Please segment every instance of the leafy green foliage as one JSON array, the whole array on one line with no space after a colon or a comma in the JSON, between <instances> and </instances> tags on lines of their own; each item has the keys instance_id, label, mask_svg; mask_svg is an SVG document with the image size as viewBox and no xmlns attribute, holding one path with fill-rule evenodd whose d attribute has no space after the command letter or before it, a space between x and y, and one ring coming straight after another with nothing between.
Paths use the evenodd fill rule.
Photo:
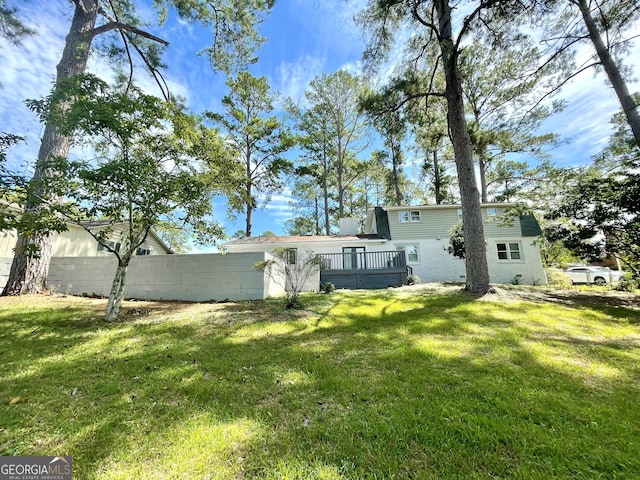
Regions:
<instances>
[{"instance_id":1,"label":"leafy green foliage","mask_svg":"<svg viewBox=\"0 0 640 480\"><path fill-rule=\"evenodd\" d=\"M6 0L2 0L0 3L0 36L5 38L12 42L17 44L26 36L34 34L34 31L24 25L16 14L17 10L9 6Z\"/></svg>"},{"instance_id":2,"label":"leafy green foliage","mask_svg":"<svg viewBox=\"0 0 640 480\"><path fill-rule=\"evenodd\" d=\"M137 249L145 240L151 228L171 222L173 226L189 227L198 242L211 244L223 231L211 217L211 195L222 192L227 183L223 174L227 160L221 140L200 124L197 118L187 115L180 106L146 94L132 85L123 91L111 88L103 81L91 75L82 75L59 82L57 90L43 100L29 102L44 122L52 122L66 135L72 136L87 147L93 146L99 158L59 159L50 165L65 190L65 202L51 205L68 220L80 225L118 258L118 267L110 301L115 302L115 316L122 300L126 268ZM126 224L119 250L106 243L116 224ZM108 310L107 318L114 319Z\"/></svg>"},{"instance_id":3,"label":"leafy green foliage","mask_svg":"<svg viewBox=\"0 0 640 480\"><path fill-rule=\"evenodd\" d=\"M448 253L452 255L457 258L465 259L465 254L464 233L463 224L460 222L453 227L451 229L449 233L449 246L447 249Z\"/></svg>"},{"instance_id":4,"label":"leafy green foliage","mask_svg":"<svg viewBox=\"0 0 640 480\"><path fill-rule=\"evenodd\" d=\"M616 115L613 120L617 127L608 147L596 159L594 166L578 171L574 178L574 182L563 194L560 201L551 211L549 217L555 220L555 239L564 239L564 244L582 256L597 259L607 256L619 258L633 273L636 278L640 277L640 149L636 144L622 116Z\"/></svg>"},{"instance_id":5,"label":"leafy green foliage","mask_svg":"<svg viewBox=\"0 0 640 480\"><path fill-rule=\"evenodd\" d=\"M364 90L365 80L344 70L340 70L331 74L324 74L314 79L305 93L307 106L303 108L290 104L289 109L297 123L300 139L300 144L304 151L304 168L299 171L301 181L310 185L303 190L305 203L315 210L315 203L319 204L317 217L322 220L317 223L324 227L324 232L328 235L339 219L356 209L361 213L362 199L361 188L358 184L366 170L367 164L359 159L359 155L369 146L369 129L365 114L360 110L359 97Z\"/></svg>"},{"instance_id":6,"label":"leafy green foliage","mask_svg":"<svg viewBox=\"0 0 640 480\"><path fill-rule=\"evenodd\" d=\"M503 192L499 193L493 201L513 201L519 185L524 182L522 172L526 172L528 165L517 165L513 162L505 159L506 154L523 153L542 159L547 155L544 148L556 145L558 141L557 135L550 133L540 133L541 124L545 119L564 108L564 102L548 102L548 97L557 93L556 86L564 77L570 64L563 55L544 63L543 54L530 39L520 35L511 42L503 45L498 49L489 48L485 41L476 40L462 51L460 59L460 68L467 107L473 120L469 122L470 137L480 166L481 195L484 202L489 201L489 188L492 183L500 185L504 180L507 184Z\"/></svg>"},{"instance_id":7,"label":"leafy green foliage","mask_svg":"<svg viewBox=\"0 0 640 480\"><path fill-rule=\"evenodd\" d=\"M246 221L246 236L252 236L252 213L258 205L258 194L262 194L266 205L274 192L282 188L281 175L292 170L293 164L282 155L296 144L296 140L276 117L272 114L275 97L270 92L270 88L266 77L257 78L245 71L240 73L234 78L228 78L227 84L231 92L222 99L222 104L226 110L224 114L209 112L207 116L221 126L227 135L227 141L235 158L234 171L236 189L230 192L228 203L230 212L244 212Z\"/></svg>"}]
</instances>

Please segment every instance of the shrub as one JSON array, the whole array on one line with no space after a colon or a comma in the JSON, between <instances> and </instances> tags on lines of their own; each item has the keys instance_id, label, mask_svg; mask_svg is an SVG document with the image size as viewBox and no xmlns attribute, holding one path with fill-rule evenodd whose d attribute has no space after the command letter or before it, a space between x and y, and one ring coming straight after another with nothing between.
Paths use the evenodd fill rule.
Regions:
<instances>
[{"instance_id":1,"label":"shrub","mask_svg":"<svg viewBox=\"0 0 640 480\"><path fill-rule=\"evenodd\" d=\"M629 272L621 278L619 282L617 282L612 285L612 289L617 291L634 292L639 287L638 282Z\"/></svg>"},{"instance_id":2,"label":"shrub","mask_svg":"<svg viewBox=\"0 0 640 480\"><path fill-rule=\"evenodd\" d=\"M546 272L548 285L562 288L566 287L570 287L572 284L570 277L562 271L558 269L547 269Z\"/></svg>"},{"instance_id":3,"label":"shrub","mask_svg":"<svg viewBox=\"0 0 640 480\"><path fill-rule=\"evenodd\" d=\"M331 282L324 282L326 283L321 283L320 288L322 292L326 293L330 293L334 291L335 291L335 285Z\"/></svg>"},{"instance_id":4,"label":"shrub","mask_svg":"<svg viewBox=\"0 0 640 480\"><path fill-rule=\"evenodd\" d=\"M419 276L412 274L407 276L407 285L413 285L421 283L421 280Z\"/></svg>"}]
</instances>

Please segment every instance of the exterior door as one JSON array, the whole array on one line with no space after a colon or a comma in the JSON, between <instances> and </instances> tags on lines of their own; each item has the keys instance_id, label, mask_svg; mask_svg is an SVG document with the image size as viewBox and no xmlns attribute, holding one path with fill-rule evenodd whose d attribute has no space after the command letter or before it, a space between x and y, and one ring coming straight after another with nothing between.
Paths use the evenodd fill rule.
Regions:
<instances>
[{"instance_id":1,"label":"exterior door","mask_svg":"<svg viewBox=\"0 0 640 480\"><path fill-rule=\"evenodd\" d=\"M366 268L365 255L365 247L343 247L342 251L344 255L344 269L362 269Z\"/></svg>"}]
</instances>

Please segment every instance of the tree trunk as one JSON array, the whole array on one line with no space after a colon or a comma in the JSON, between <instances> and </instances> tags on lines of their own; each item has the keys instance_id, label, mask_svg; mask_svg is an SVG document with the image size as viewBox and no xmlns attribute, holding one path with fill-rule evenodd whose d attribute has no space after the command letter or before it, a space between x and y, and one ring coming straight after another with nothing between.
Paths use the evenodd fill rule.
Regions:
<instances>
[{"instance_id":1,"label":"tree trunk","mask_svg":"<svg viewBox=\"0 0 640 480\"><path fill-rule=\"evenodd\" d=\"M440 205L442 203L441 192L441 181L442 183L441 177L437 154L437 150L434 149L433 152L433 163L432 161L434 172L434 189L435 199L436 205Z\"/></svg>"},{"instance_id":2,"label":"tree trunk","mask_svg":"<svg viewBox=\"0 0 640 480\"><path fill-rule=\"evenodd\" d=\"M130 262L131 256L123 257L118 260L118 265L111 289L107 304L105 315L105 321L110 322L116 321L123 301L126 276L129 262Z\"/></svg>"},{"instance_id":3,"label":"tree trunk","mask_svg":"<svg viewBox=\"0 0 640 480\"><path fill-rule=\"evenodd\" d=\"M587 0L579 0L578 3L583 19L588 31L590 39L594 46L601 63L618 98L632 131L636 144L640 147L640 115L635 102L629 91L620 71L603 40L596 24L591 14Z\"/></svg>"},{"instance_id":4,"label":"tree trunk","mask_svg":"<svg viewBox=\"0 0 640 480\"><path fill-rule=\"evenodd\" d=\"M440 43L446 82L447 115L449 132L454 150L463 213L466 277L466 289L471 292L478 293L486 293L489 289L489 277L485 243L479 197L475 175L471 141L466 120L462 92L462 83L457 63L457 54L452 37L451 10L448 0L436 0L435 4L439 22Z\"/></svg>"},{"instance_id":5,"label":"tree trunk","mask_svg":"<svg viewBox=\"0 0 640 480\"><path fill-rule=\"evenodd\" d=\"M326 141L323 145L323 191L325 231L326 235L331 235L330 224L329 201L328 194L328 161L326 149Z\"/></svg>"},{"instance_id":6,"label":"tree trunk","mask_svg":"<svg viewBox=\"0 0 640 480\"><path fill-rule=\"evenodd\" d=\"M8 281L3 291L3 295L31 293L39 293L46 289L46 281L53 249L53 235L38 235L29 237L20 234L17 243ZM98 0L84 0L82 9L76 5L71 26L66 39L62 57L57 67L56 88L62 80L85 72L89 56L92 37L91 32L95 25L98 13ZM54 157L67 157L72 139L63 135L50 123L46 123L32 182L38 182L54 174L51 170L46 168L47 161ZM33 196L26 201L25 211L34 211L42 201L39 197L44 195L35 191ZM37 257L25 255L25 247L29 245L33 245L39 249ZM45 201L56 202L57 198L45 198Z\"/></svg>"},{"instance_id":7,"label":"tree trunk","mask_svg":"<svg viewBox=\"0 0 640 480\"><path fill-rule=\"evenodd\" d=\"M344 189L343 184L344 178L344 160L340 144L339 143L337 153L337 183L339 200L338 211L338 219L343 218L344 214Z\"/></svg>"},{"instance_id":8,"label":"tree trunk","mask_svg":"<svg viewBox=\"0 0 640 480\"><path fill-rule=\"evenodd\" d=\"M391 147L392 155L392 164L393 174L394 190L396 205L400 206L402 203L402 197L400 189L399 180L398 163L398 157L399 155L394 146Z\"/></svg>"},{"instance_id":9,"label":"tree trunk","mask_svg":"<svg viewBox=\"0 0 640 480\"><path fill-rule=\"evenodd\" d=\"M250 141L247 137L246 141L247 145L245 153L246 181L246 216L245 233L246 237L251 237L252 233L252 218L253 208L252 187L253 179L251 165L251 149L249 145Z\"/></svg>"},{"instance_id":10,"label":"tree trunk","mask_svg":"<svg viewBox=\"0 0 640 480\"><path fill-rule=\"evenodd\" d=\"M488 196L487 179L486 174L487 164L484 160L482 155L479 155L478 162L479 166L479 170L481 189L481 203L488 203Z\"/></svg>"}]
</instances>

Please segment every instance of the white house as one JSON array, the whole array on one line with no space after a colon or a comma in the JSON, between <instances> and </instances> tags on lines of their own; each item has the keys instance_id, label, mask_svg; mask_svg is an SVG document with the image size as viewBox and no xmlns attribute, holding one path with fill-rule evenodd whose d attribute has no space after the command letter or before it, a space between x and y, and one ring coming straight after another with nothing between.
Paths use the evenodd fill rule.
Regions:
<instances>
[{"instance_id":1,"label":"white house","mask_svg":"<svg viewBox=\"0 0 640 480\"><path fill-rule=\"evenodd\" d=\"M447 250L449 243L449 233L452 227L462 220L462 210L460 205L426 205L406 207L387 207L383 209L386 215L373 209L368 212L364 230L369 233L387 234L394 249L405 251L407 263L422 281L465 281L465 266L463 260L453 257ZM508 208L515 205L506 203L481 204L486 247L487 259L491 282L505 284L518 282L524 284L546 284L546 277L543 267L539 248L534 242L541 232L538 223L534 217L530 215L516 218L510 223L506 224L500 221L500 215Z\"/></svg>"},{"instance_id":2,"label":"white house","mask_svg":"<svg viewBox=\"0 0 640 480\"><path fill-rule=\"evenodd\" d=\"M289 248L293 259L302 251L309 250L325 259L321 281L331 281L342 288L376 288L404 283L408 274L418 275L423 282L440 281L465 282L465 262L448 254L449 232L462 218L461 205L424 205L422 206L378 207L368 210L363 234L357 234L357 222L353 219L342 219L339 235L323 236L285 236L251 237L231 241L225 245L229 252L272 252L276 248ZM533 243L541 231L534 216L516 217L510 225L499 221L499 215L514 204L494 203L481 205L490 277L493 283L546 284L546 279L538 246Z\"/></svg>"}]
</instances>

